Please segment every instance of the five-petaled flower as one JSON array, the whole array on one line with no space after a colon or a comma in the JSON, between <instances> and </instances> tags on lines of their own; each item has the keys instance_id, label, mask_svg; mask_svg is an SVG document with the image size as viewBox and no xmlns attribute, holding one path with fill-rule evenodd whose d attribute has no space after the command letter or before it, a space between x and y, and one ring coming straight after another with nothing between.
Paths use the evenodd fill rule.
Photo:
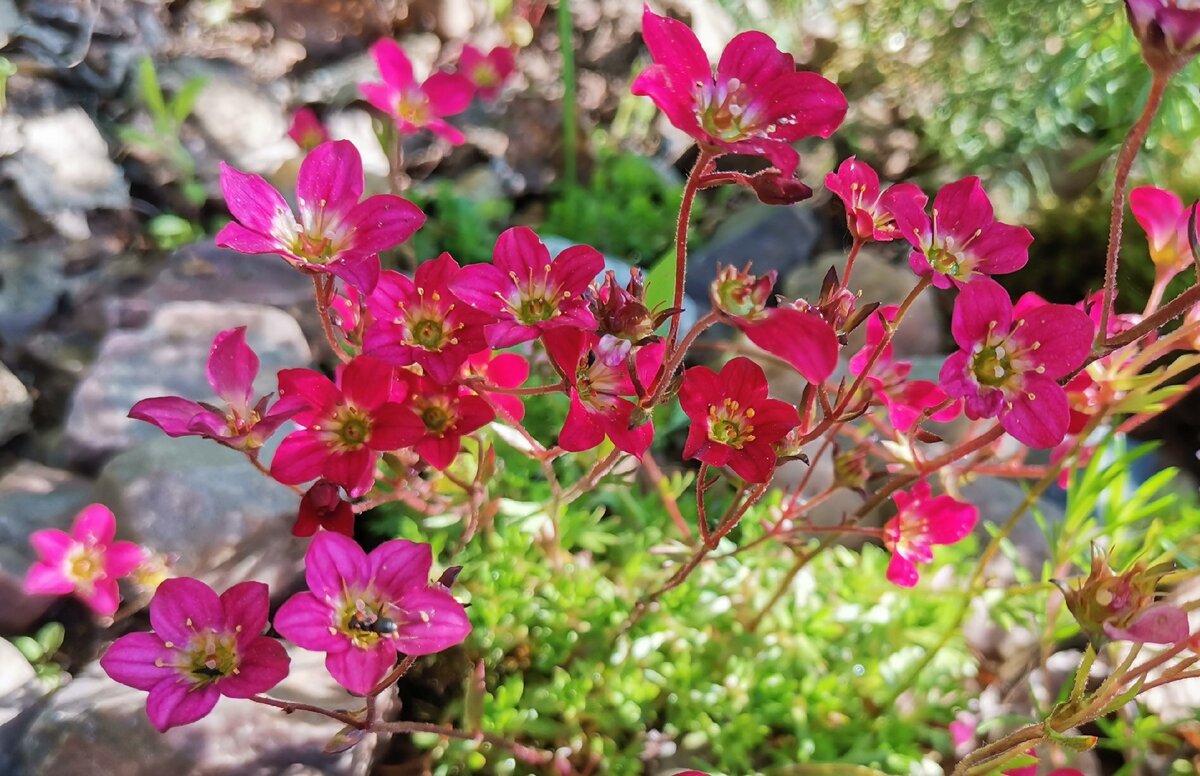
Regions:
<instances>
[{"instance_id":1,"label":"five-petaled flower","mask_svg":"<svg viewBox=\"0 0 1200 776\"><path fill-rule=\"evenodd\" d=\"M475 431L495 419L495 413L486 400L459 384L441 385L430 379L401 371L392 390L394 398L409 405L421 424L421 430L412 445L416 452L438 470L445 470L460 452L462 437Z\"/></svg>"},{"instance_id":2,"label":"five-petaled flower","mask_svg":"<svg viewBox=\"0 0 1200 776\"><path fill-rule=\"evenodd\" d=\"M828 173L825 180L826 188L841 200L846 211L849 231L858 240L890 241L899 236L889 204L898 197L918 198L923 204L924 196L914 184L896 184L881 194L880 181L877 173L873 168L851 156L841 164L836 172Z\"/></svg>"},{"instance_id":3,"label":"five-petaled flower","mask_svg":"<svg viewBox=\"0 0 1200 776\"><path fill-rule=\"evenodd\" d=\"M34 531L29 540L39 559L28 570L23 587L26 593L54 595L73 594L95 612L103 616L110 616L116 612L120 601L118 579L130 575L146 556L142 548L129 541L113 541L115 533L115 517L108 508L100 504L93 504L84 508L76 517L69 533L54 528Z\"/></svg>"},{"instance_id":4,"label":"five-petaled flower","mask_svg":"<svg viewBox=\"0 0 1200 776\"><path fill-rule=\"evenodd\" d=\"M492 264L477 264L464 267L450 283L451 290L469 305L499 319L487 327L487 338L493 348L504 348L535 338L547 331L563 327L595 329L596 321L588 306L590 283L604 268L604 257L594 248L583 245L568 247L552 260L549 251L533 231L525 227L513 227L502 233L496 242Z\"/></svg>"},{"instance_id":5,"label":"five-petaled flower","mask_svg":"<svg viewBox=\"0 0 1200 776\"><path fill-rule=\"evenodd\" d=\"M472 629L463 606L443 587L429 582L433 554L429 545L400 540L386 541L368 554L352 540L337 533L319 532L312 540L305 557L305 576L310 590L293 596L280 608L273 623L286 639L305 649L326 653L326 666L336 681L355 694L366 695L394 665L398 652L415 657L441 651L462 642Z\"/></svg>"},{"instance_id":6,"label":"five-petaled flower","mask_svg":"<svg viewBox=\"0 0 1200 776\"><path fill-rule=\"evenodd\" d=\"M1149 242L1150 254L1159 274L1159 282L1166 282L1188 266L1193 260L1188 234L1193 208L1185 207L1181 199L1173 193L1154 187L1147 186L1134 188L1129 195L1130 207L1135 218L1145 231Z\"/></svg>"},{"instance_id":7,"label":"five-petaled flower","mask_svg":"<svg viewBox=\"0 0 1200 776\"><path fill-rule=\"evenodd\" d=\"M764 156L785 176L792 176L800 157L790 143L805 137L829 137L840 124L847 110L847 101L838 87L816 73L796 71L793 56L780 52L773 39L761 32L744 32L733 38L724 50L714 71L694 32L681 22L655 14L646 6L643 16L643 37L654 63L636 78L631 88L633 94L650 97L674 125L697 140L712 153L726 152Z\"/></svg>"},{"instance_id":8,"label":"five-petaled flower","mask_svg":"<svg viewBox=\"0 0 1200 776\"><path fill-rule=\"evenodd\" d=\"M149 608L153 633L133 632L117 639L100 660L101 666L113 680L148 693L146 709L150 721L160 731L197 721L213 710L220 697L249 698L271 689L288 675L290 660L281 643L262 635L268 620L269 599L267 586L259 582L241 582L219 596L208 586L192 577L165 580L158 588Z\"/></svg>"},{"instance_id":9,"label":"five-petaled flower","mask_svg":"<svg viewBox=\"0 0 1200 776\"><path fill-rule=\"evenodd\" d=\"M505 83L512 75L515 69L515 50L511 47L496 47L486 54L474 46L468 44L464 46L459 58L458 71L470 81L479 96L485 100L493 100L498 96Z\"/></svg>"},{"instance_id":10,"label":"five-petaled flower","mask_svg":"<svg viewBox=\"0 0 1200 776\"><path fill-rule=\"evenodd\" d=\"M992 206L977 177L972 176L944 186L935 197L931 209L932 217L925 212L926 196L914 187L908 187L889 198L888 207L894 218L897 230L913 247L909 261L914 272L921 277L931 276L933 284L940 288L965 285L980 276L1011 273L1023 267L1028 262L1028 248L1034 238L1027 229L995 221Z\"/></svg>"},{"instance_id":11,"label":"five-petaled flower","mask_svg":"<svg viewBox=\"0 0 1200 776\"><path fill-rule=\"evenodd\" d=\"M385 271L367 304L376 322L365 332L364 352L398 366L419 364L427 375L439 383L448 383L454 380L469 356L486 348L484 325L495 321L493 317L466 304L453 293L449 284L460 274L460 266L447 252L436 259L422 262L411 279L395 271Z\"/></svg>"},{"instance_id":12,"label":"five-petaled flower","mask_svg":"<svg viewBox=\"0 0 1200 776\"><path fill-rule=\"evenodd\" d=\"M227 205L235 220L218 232L216 244L247 254L277 254L297 268L309 273L334 275L368 293L374 288L380 270L377 254L405 242L424 222L425 216L412 202L384 193L360 201L365 184L361 157L351 142L342 140L323 143L303 159L296 184L299 220L279 192L260 176L243 173L223 163L221 167L221 184Z\"/></svg>"},{"instance_id":13,"label":"five-petaled flower","mask_svg":"<svg viewBox=\"0 0 1200 776\"><path fill-rule=\"evenodd\" d=\"M680 393L680 404L692 422L683 452L685 458L695 458L711 466L727 466L748 482L765 484L770 478L777 464L775 445L800 423L796 408L785 402L768 398L768 385L763 369L748 358L738 357L726 363L719 374L701 365L686 370Z\"/></svg>"},{"instance_id":14,"label":"five-petaled flower","mask_svg":"<svg viewBox=\"0 0 1200 776\"><path fill-rule=\"evenodd\" d=\"M410 446L422 437L423 425L408 406L389 400L393 384L393 367L368 356L360 356L339 369L336 384L320 373L307 369L282 370L279 375L280 392L285 401L302 401L303 407L293 419L304 428L286 436L276 450L271 466L272 477L285 484L300 484L322 478L345 488L352 497L360 496L372 487L375 479L375 467L380 454Z\"/></svg>"},{"instance_id":15,"label":"five-petaled flower","mask_svg":"<svg viewBox=\"0 0 1200 776\"><path fill-rule=\"evenodd\" d=\"M1091 350L1095 326L1087 314L1071 305L1041 304L1016 311L1007 292L997 282L984 278L964 287L955 302L952 320L952 335L961 349L947 358L940 373L940 384L950 397L965 399L965 412L970 419L998 417L1003 428L1016 439L1032 447L1050 448L1059 443L1067 433L1070 417L1067 395L1057 381L1081 366Z\"/></svg>"},{"instance_id":16,"label":"five-petaled flower","mask_svg":"<svg viewBox=\"0 0 1200 776\"><path fill-rule=\"evenodd\" d=\"M471 83L464 75L441 72L432 73L422 84L416 80L411 62L398 43L389 39L381 39L370 50L384 82L359 84L360 92L369 103L391 117L401 133L412 134L426 129L454 144L460 144L466 140L462 132L445 121L445 117L461 113L470 103L474 91Z\"/></svg>"},{"instance_id":17,"label":"five-petaled flower","mask_svg":"<svg viewBox=\"0 0 1200 776\"><path fill-rule=\"evenodd\" d=\"M219 332L214 339L207 364L207 380L216 395L227 404L224 410L180 397L158 397L141 400L130 409L129 417L156 425L171 437L194 435L204 437L255 456L266 440L300 408L292 402L277 402L268 409L270 395L253 400L253 384L259 369L259 359L245 341L246 326Z\"/></svg>"},{"instance_id":18,"label":"five-petaled flower","mask_svg":"<svg viewBox=\"0 0 1200 776\"><path fill-rule=\"evenodd\" d=\"M969 534L977 522L978 510L972 505L958 501L945 493L932 498L929 483L922 481L917 483L908 491L898 491L892 496L899 512L884 525L883 532L884 545L892 554L886 574L888 580L899 586L913 587L920 577L915 564L932 562L932 545L953 545Z\"/></svg>"}]
</instances>

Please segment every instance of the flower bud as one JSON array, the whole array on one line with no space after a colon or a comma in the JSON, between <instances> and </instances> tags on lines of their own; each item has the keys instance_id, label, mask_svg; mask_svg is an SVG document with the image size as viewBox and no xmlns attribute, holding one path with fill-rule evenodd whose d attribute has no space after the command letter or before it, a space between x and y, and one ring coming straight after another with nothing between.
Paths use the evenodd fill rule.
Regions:
<instances>
[{"instance_id":1,"label":"flower bud","mask_svg":"<svg viewBox=\"0 0 1200 776\"><path fill-rule=\"evenodd\" d=\"M833 458L834 470L834 482L839 485L855 491L863 491L870 476L870 472L867 461L866 449L862 447L857 447L852 449L838 452Z\"/></svg>"},{"instance_id":2,"label":"flower bud","mask_svg":"<svg viewBox=\"0 0 1200 776\"><path fill-rule=\"evenodd\" d=\"M1078 587L1072 589L1056 581L1066 600L1066 604L1086 635L1096 644L1109 640L1122 640L1142 643L1171 644L1188 638L1189 626L1186 613L1179 607L1156 601L1157 591L1162 579L1171 569L1167 563L1149 567L1137 562L1122 574L1115 574L1110 567L1108 557L1094 548L1090 573Z\"/></svg>"},{"instance_id":3,"label":"flower bud","mask_svg":"<svg viewBox=\"0 0 1200 776\"><path fill-rule=\"evenodd\" d=\"M1200 50L1200 10L1187 0L1126 0L1125 4L1128 17L1141 46L1144 59L1152 70L1171 76L1188 63Z\"/></svg>"},{"instance_id":4,"label":"flower bud","mask_svg":"<svg viewBox=\"0 0 1200 776\"><path fill-rule=\"evenodd\" d=\"M711 298L714 306L732 317L754 319L763 316L772 290L776 281L777 273L773 271L763 276L756 276L749 273L750 264L743 271L729 265L721 267L710 289Z\"/></svg>"},{"instance_id":5,"label":"flower bud","mask_svg":"<svg viewBox=\"0 0 1200 776\"><path fill-rule=\"evenodd\" d=\"M603 354L611 354L611 360L606 357L605 362L612 366L621 363L632 344L641 344L652 337L663 319L646 308L644 281L640 270L633 267L626 287L620 286L613 272L608 270L603 284L591 302L591 310L597 322L597 333L602 336ZM622 346L616 340L622 340L629 344Z\"/></svg>"}]
</instances>

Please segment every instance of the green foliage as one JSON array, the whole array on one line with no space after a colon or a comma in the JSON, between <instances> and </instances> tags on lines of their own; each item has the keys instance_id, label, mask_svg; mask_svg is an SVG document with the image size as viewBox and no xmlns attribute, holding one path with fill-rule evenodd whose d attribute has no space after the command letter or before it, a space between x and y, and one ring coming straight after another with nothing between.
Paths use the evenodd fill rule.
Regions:
<instances>
[{"instance_id":1,"label":"green foliage","mask_svg":"<svg viewBox=\"0 0 1200 776\"><path fill-rule=\"evenodd\" d=\"M590 181L583 187L566 187L550 205L541 230L595 247L608 255L629 259L636 264L647 265L671 246L683 183L672 183L650 161L641 156L605 152L600 155Z\"/></svg>"},{"instance_id":2,"label":"green foliage","mask_svg":"<svg viewBox=\"0 0 1200 776\"><path fill-rule=\"evenodd\" d=\"M32 666L38 678L49 688L55 688L61 683L63 676L61 666L53 660L64 640L65 630L60 623L52 622L44 625L32 636L17 636L10 641Z\"/></svg>"},{"instance_id":3,"label":"green foliage","mask_svg":"<svg viewBox=\"0 0 1200 776\"><path fill-rule=\"evenodd\" d=\"M478 198L462 193L450 182L440 180L435 186L412 189L407 196L429 216L426 223L407 243L417 259L424 260L436 257L443 251L448 252L462 264L490 261L497 234L502 231L512 211L512 202L506 199Z\"/></svg>"},{"instance_id":4,"label":"green foliage","mask_svg":"<svg viewBox=\"0 0 1200 776\"><path fill-rule=\"evenodd\" d=\"M151 218L147 224L147 232L160 250L171 250L179 248L197 241L205 234L199 225L180 216L168 213L164 213Z\"/></svg>"}]
</instances>

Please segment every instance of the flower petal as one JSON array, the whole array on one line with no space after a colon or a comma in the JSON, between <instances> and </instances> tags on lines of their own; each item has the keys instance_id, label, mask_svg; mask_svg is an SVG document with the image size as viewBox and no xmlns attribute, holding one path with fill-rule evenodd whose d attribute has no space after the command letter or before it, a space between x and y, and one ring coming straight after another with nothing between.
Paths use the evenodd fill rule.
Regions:
<instances>
[{"instance_id":1,"label":"flower petal","mask_svg":"<svg viewBox=\"0 0 1200 776\"><path fill-rule=\"evenodd\" d=\"M237 673L224 677L215 684L222 695L234 698L248 698L267 691L279 684L289 674L290 658L282 645L274 639L259 636L250 640L245 646L240 648L240 656Z\"/></svg>"},{"instance_id":2,"label":"flower petal","mask_svg":"<svg viewBox=\"0 0 1200 776\"><path fill-rule=\"evenodd\" d=\"M989 278L979 278L961 290L954 304L951 327L953 337L958 346L969 353L975 345L985 341L990 331L994 330L998 333L1007 333L1011 328L1012 303L1008 293L1003 287Z\"/></svg>"},{"instance_id":3,"label":"flower petal","mask_svg":"<svg viewBox=\"0 0 1200 776\"><path fill-rule=\"evenodd\" d=\"M220 183L227 207L236 220L248 230L264 236L275 237L276 227L281 219L294 222L291 210L280 193L260 176L241 172L222 162L220 166ZM217 245L225 245L219 239Z\"/></svg>"},{"instance_id":4,"label":"flower petal","mask_svg":"<svg viewBox=\"0 0 1200 776\"><path fill-rule=\"evenodd\" d=\"M1000 413L1000 421L1003 428L1016 439L1031 447L1042 449L1049 449L1060 443L1066 434L1070 419L1069 404L1064 390L1054 381L1045 377L1035 375L1026 377L1021 391L1010 397L1010 401Z\"/></svg>"},{"instance_id":5,"label":"flower petal","mask_svg":"<svg viewBox=\"0 0 1200 776\"><path fill-rule=\"evenodd\" d=\"M341 652L329 653L326 658L326 668L337 682L352 693L363 696L369 693L394 665L396 657L396 649L393 643L394 639L379 640L370 650L352 647Z\"/></svg>"},{"instance_id":6,"label":"flower petal","mask_svg":"<svg viewBox=\"0 0 1200 776\"><path fill-rule=\"evenodd\" d=\"M267 625L269 605L269 592L266 584L254 581L246 581L234 585L219 596L224 614L225 627L237 631L239 645L246 645L262 634Z\"/></svg>"},{"instance_id":7,"label":"flower petal","mask_svg":"<svg viewBox=\"0 0 1200 776\"><path fill-rule=\"evenodd\" d=\"M77 541L81 542L105 545L112 541L115 535L116 523L114 514L110 509L102 504L91 504L79 512L75 519L71 532L72 537Z\"/></svg>"},{"instance_id":8,"label":"flower petal","mask_svg":"<svg viewBox=\"0 0 1200 776\"><path fill-rule=\"evenodd\" d=\"M407 592L399 604L402 609L403 618L397 621L398 628L394 640L398 649L408 655L423 655L436 653L461 643L471 631L471 625L463 606L444 589L432 586Z\"/></svg>"},{"instance_id":9,"label":"flower petal","mask_svg":"<svg viewBox=\"0 0 1200 776\"><path fill-rule=\"evenodd\" d=\"M432 550L431 545L396 539L385 542L373 550L367 557L368 575L378 590L393 600L398 600L414 589L422 589L429 584L430 570L432 566Z\"/></svg>"},{"instance_id":10,"label":"flower petal","mask_svg":"<svg viewBox=\"0 0 1200 776\"><path fill-rule=\"evenodd\" d=\"M152 724L160 732L199 720L211 712L221 695L215 685L196 687L181 677L164 679L152 688L147 699L147 714Z\"/></svg>"},{"instance_id":11,"label":"flower petal","mask_svg":"<svg viewBox=\"0 0 1200 776\"><path fill-rule=\"evenodd\" d=\"M165 646L161 638L152 633L136 632L122 636L112 643L99 661L101 667L113 680L139 690L149 691L161 681L178 674L172 666L174 658L173 651Z\"/></svg>"},{"instance_id":12,"label":"flower petal","mask_svg":"<svg viewBox=\"0 0 1200 776\"><path fill-rule=\"evenodd\" d=\"M166 643L181 647L187 644L195 632L203 630L224 631L225 616L219 597L209 586L193 578L181 577L164 580L159 586L149 606L151 624L156 634Z\"/></svg>"},{"instance_id":13,"label":"flower petal","mask_svg":"<svg viewBox=\"0 0 1200 776\"><path fill-rule=\"evenodd\" d=\"M320 600L311 593L303 592L293 596L280 607L273 620L274 627L284 638L302 648L313 651L328 652L340 651L347 648L350 643L347 637L338 634L334 625L336 612L329 603Z\"/></svg>"},{"instance_id":14,"label":"flower petal","mask_svg":"<svg viewBox=\"0 0 1200 776\"><path fill-rule=\"evenodd\" d=\"M366 552L351 539L336 533L319 532L313 539L305 556L305 577L311 591L318 599L337 600L347 589L362 590L370 579Z\"/></svg>"},{"instance_id":15,"label":"flower petal","mask_svg":"<svg viewBox=\"0 0 1200 776\"><path fill-rule=\"evenodd\" d=\"M246 326L219 332L214 339L206 367L207 380L216 395L236 408L249 408L253 401L253 382L259 370L259 359L245 341Z\"/></svg>"}]
</instances>

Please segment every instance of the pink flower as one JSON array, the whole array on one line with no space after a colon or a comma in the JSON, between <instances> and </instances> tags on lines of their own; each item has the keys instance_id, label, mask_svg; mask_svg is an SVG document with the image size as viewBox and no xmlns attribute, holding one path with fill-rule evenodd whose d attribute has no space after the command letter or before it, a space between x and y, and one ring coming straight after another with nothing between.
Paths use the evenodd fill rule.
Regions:
<instances>
[{"instance_id":1,"label":"pink flower","mask_svg":"<svg viewBox=\"0 0 1200 776\"><path fill-rule=\"evenodd\" d=\"M607 436L618 449L640 459L653 441L654 430L649 415L638 411L636 404L626 398L636 393L624 360L617 366L610 366L598 353L600 338L594 333L571 329L549 333L545 339L547 351L569 385L570 406L557 445L570 452L589 450L601 444ZM664 346L661 342L639 347L633 357L642 387L650 385L662 362Z\"/></svg>"},{"instance_id":2,"label":"pink flower","mask_svg":"<svg viewBox=\"0 0 1200 776\"><path fill-rule=\"evenodd\" d=\"M269 395L253 401L253 384L259 369L259 359L245 341L246 326L219 332L214 339L207 364L207 380L214 393L227 404L224 410L179 397L158 397L139 401L130 410L129 417L156 425L171 437L200 436L254 456L270 436L297 411L298 407L288 402L277 402L268 410Z\"/></svg>"},{"instance_id":3,"label":"pink flower","mask_svg":"<svg viewBox=\"0 0 1200 776\"><path fill-rule=\"evenodd\" d=\"M469 80L481 98L487 100L494 100L515 70L515 49L511 47L496 47L486 54L470 44L464 46L458 62L458 71Z\"/></svg>"},{"instance_id":4,"label":"pink flower","mask_svg":"<svg viewBox=\"0 0 1200 776\"><path fill-rule=\"evenodd\" d=\"M303 272L335 275L368 294L373 289L379 273L378 253L392 248L408 239L424 222L425 216L413 203L392 195L374 195L360 202L364 185L362 162L357 149L347 140L322 143L302 161L297 182L299 221L278 191L259 176L243 173L221 163L221 184L228 208L236 220L223 228L216 237L217 245L250 254L277 254Z\"/></svg>"},{"instance_id":5,"label":"pink flower","mask_svg":"<svg viewBox=\"0 0 1200 776\"><path fill-rule=\"evenodd\" d=\"M337 384L317 372L306 369L282 370L279 375L280 390L285 399L301 402L304 408L293 419L304 428L285 437L276 451L271 466L272 477L285 484L300 484L322 478L345 488L352 497L360 496L372 487L379 454L410 446L421 437L423 426L410 408L390 400L394 368L368 356L359 356L339 369Z\"/></svg>"},{"instance_id":6,"label":"pink flower","mask_svg":"<svg viewBox=\"0 0 1200 776\"><path fill-rule=\"evenodd\" d=\"M960 502L947 495L932 497L928 482L920 481L909 492L899 491L892 496L899 512L886 523L883 529L885 547L893 554L887 570L887 579L894 584L905 587L913 587L920 578L915 564L932 562L932 545L952 545L967 536L974 527L978 518L978 510L972 505Z\"/></svg>"},{"instance_id":7,"label":"pink flower","mask_svg":"<svg viewBox=\"0 0 1200 776\"><path fill-rule=\"evenodd\" d=\"M355 515L352 505L342 498L341 487L327 480L322 479L315 482L304 494L299 505L297 520L293 526L292 535L299 537L310 537L320 528L353 537Z\"/></svg>"},{"instance_id":8,"label":"pink flower","mask_svg":"<svg viewBox=\"0 0 1200 776\"><path fill-rule=\"evenodd\" d=\"M552 260L546 247L532 230L525 227L514 227L501 234L495 245L493 263L466 266L450 284L451 290L469 305L496 318L498 322L487 326L487 337L492 348L504 348L538 337L547 331L562 327L594 329L597 323L588 307L589 285L605 266L603 256L593 248L582 245L569 247Z\"/></svg>"},{"instance_id":9,"label":"pink flower","mask_svg":"<svg viewBox=\"0 0 1200 776\"><path fill-rule=\"evenodd\" d=\"M837 171L827 174L825 181L826 188L841 200L846 210L848 227L852 235L859 240L891 241L899 236L889 204L897 197L906 197L920 200L923 206L924 196L917 187L911 184L900 184L892 186L881 196L879 176L870 166L852 157L842 162Z\"/></svg>"},{"instance_id":10,"label":"pink flower","mask_svg":"<svg viewBox=\"0 0 1200 776\"><path fill-rule=\"evenodd\" d=\"M415 657L438 652L461 643L472 629L465 610L445 588L429 582L432 559L431 546L402 540L386 541L368 554L352 540L337 533L319 532L314 536L305 556L305 577L310 591L297 594L281 606L273 625L287 639L305 649L326 653L326 667L337 682L355 694L365 695L394 665L398 652Z\"/></svg>"},{"instance_id":11,"label":"pink flower","mask_svg":"<svg viewBox=\"0 0 1200 776\"><path fill-rule=\"evenodd\" d=\"M683 452L685 458L694 458L716 467L728 466L748 482L763 483L769 480L778 462L774 445L800 423L796 408L785 402L767 398L768 386L763 369L748 358L737 357L725 364L719 375L706 367L694 367L686 370L680 393L680 404L692 422Z\"/></svg>"},{"instance_id":12,"label":"pink flower","mask_svg":"<svg viewBox=\"0 0 1200 776\"><path fill-rule=\"evenodd\" d=\"M301 107L294 112L292 122L287 134L305 152L311 151L321 144L331 139L327 130L320 121L315 112L310 107Z\"/></svg>"},{"instance_id":13,"label":"pink flower","mask_svg":"<svg viewBox=\"0 0 1200 776\"><path fill-rule=\"evenodd\" d=\"M674 125L711 151L765 156L785 176L792 176L800 157L789 143L810 136L829 137L840 124L848 108L844 95L835 85L813 72L796 72L793 56L780 52L772 38L760 32L745 32L733 38L723 52L714 72L695 34L684 23L654 14L646 6L643 16L643 37L654 63L636 79L631 88L634 95L649 96Z\"/></svg>"},{"instance_id":14,"label":"pink flower","mask_svg":"<svg viewBox=\"0 0 1200 776\"><path fill-rule=\"evenodd\" d=\"M1171 74L1184 66L1200 49L1200 9L1190 0L1126 0L1125 4L1128 17L1142 48L1144 58L1152 68Z\"/></svg>"},{"instance_id":15,"label":"pink flower","mask_svg":"<svg viewBox=\"0 0 1200 776\"><path fill-rule=\"evenodd\" d=\"M452 293L451 284L461 273L460 266L447 252L436 259L424 262L418 267L412 279L393 271L384 272L367 304L376 322L365 333L364 352L398 366L419 364L425 373L439 383L448 383L454 380L468 357L487 346L483 327L496 319L469 306Z\"/></svg>"},{"instance_id":16,"label":"pink flower","mask_svg":"<svg viewBox=\"0 0 1200 776\"><path fill-rule=\"evenodd\" d=\"M821 383L836 369L839 345L836 332L818 313L787 307L768 308L767 303L776 278L775 271L763 276L750 275L749 271L727 266L720 269L710 291L714 307L730 316L731 322L756 345L788 362L810 382Z\"/></svg>"},{"instance_id":17,"label":"pink flower","mask_svg":"<svg viewBox=\"0 0 1200 776\"><path fill-rule=\"evenodd\" d=\"M467 375L483 378L484 384L480 389L488 393L488 387L511 389L519 387L528 379L530 372L529 362L518 353L502 353L493 355L492 351L484 350L471 356L467 363ZM489 398L511 422L520 422L526 413L524 404L519 396L500 392L489 392Z\"/></svg>"},{"instance_id":18,"label":"pink flower","mask_svg":"<svg viewBox=\"0 0 1200 776\"><path fill-rule=\"evenodd\" d=\"M403 372L392 391L397 400L405 401L415 413L422 428L412 445L417 453L437 469L443 470L451 464L460 451L462 438L494 420L495 413L485 400L458 384L440 385L429 379Z\"/></svg>"},{"instance_id":19,"label":"pink flower","mask_svg":"<svg viewBox=\"0 0 1200 776\"><path fill-rule=\"evenodd\" d=\"M891 423L898 431L908 432L927 409L940 405L948 398L938 385L929 381L907 379L912 367L909 362L894 360L893 347L889 341L875 361L866 380L887 410ZM869 358L886 336L885 323L891 324L899 310L897 306L891 305L880 308L868 318L865 345L849 362L849 371L856 376L861 374ZM940 423L955 419L961 410L961 402L955 402L949 406L930 415L930 419Z\"/></svg>"},{"instance_id":20,"label":"pink flower","mask_svg":"<svg viewBox=\"0 0 1200 776\"><path fill-rule=\"evenodd\" d=\"M1051 448L1062 440L1068 429L1070 414L1065 390L1056 382L1082 365L1091 349L1095 329L1088 315L1070 305L1045 304L1029 309L1014 321L1014 309L1007 292L996 282L983 278L963 288L955 303L952 319L952 335L961 350L948 357L941 370L940 384L950 397L965 399L965 412L970 419L998 417L1003 428L1016 439L1032 447Z\"/></svg>"},{"instance_id":21,"label":"pink flower","mask_svg":"<svg viewBox=\"0 0 1200 776\"><path fill-rule=\"evenodd\" d=\"M371 51L384 83L359 84L359 89L364 98L372 105L391 117L401 133L412 134L427 129L455 145L463 143L465 138L462 132L445 121L445 117L463 112L470 102L473 90L471 82L462 75L440 72L432 74L422 84L416 81L410 61L398 43L389 39L382 39L372 46Z\"/></svg>"},{"instance_id":22,"label":"pink flower","mask_svg":"<svg viewBox=\"0 0 1200 776\"><path fill-rule=\"evenodd\" d=\"M125 541L113 541L115 533L115 517L108 508L100 504L86 506L76 517L70 533L54 529L36 530L30 537L30 543L40 559L28 569L23 586L25 593L53 595L73 594L99 615L110 616L116 612L120 599L117 580L129 575L143 561L144 551L138 545Z\"/></svg>"},{"instance_id":23,"label":"pink flower","mask_svg":"<svg viewBox=\"0 0 1200 776\"><path fill-rule=\"evenodd\" d=\"M925 212L926 196L914 187L906 188L889 199L888 206L894 217L897 230L914 248L909 260L913 271L921 277L932 276L933 284L940 288L966 285L978 276L1012 273L1028 262L1028 248L1033 238L1027 229L994 221L992 206L977 177L969 177L944 187L937 193L932 206L932 220Z\"/></svg>"},{"instance_id":24,"label":"pink flower","mask_svg":"<svg viewBox=\"0 0 1200 776\"><path fill-rule=\"evenodd\" d=\"M1132 189L1129 196L1130 206L1135 218L1145 231L1149 241L1151 258L1160 273L1168 279L1186 268L1193 260L1188 234L1192 208L1185 207L1179 197L1172 193L1158 188L1146 186Z\"/></svg>"},{"instance_id":25,"label":"pink flower","mask_svg":"<svg viewBox=\"0 0 1200 776\"><path fill-rule=\"evenodd\" d=\"M158 587L149 608L153 633L130 633L114 641L99 662L113 680L148 693L146 712L153 725L160 731L200 720L213 709L220 697L248 698L270 690L288 675L290 660L280 642L261 635L267 624L269 603L267 586L259 582L243 582L232 587L219 597L211 588L194 578L165 579Z\"/></svg>"}]
</instances>

